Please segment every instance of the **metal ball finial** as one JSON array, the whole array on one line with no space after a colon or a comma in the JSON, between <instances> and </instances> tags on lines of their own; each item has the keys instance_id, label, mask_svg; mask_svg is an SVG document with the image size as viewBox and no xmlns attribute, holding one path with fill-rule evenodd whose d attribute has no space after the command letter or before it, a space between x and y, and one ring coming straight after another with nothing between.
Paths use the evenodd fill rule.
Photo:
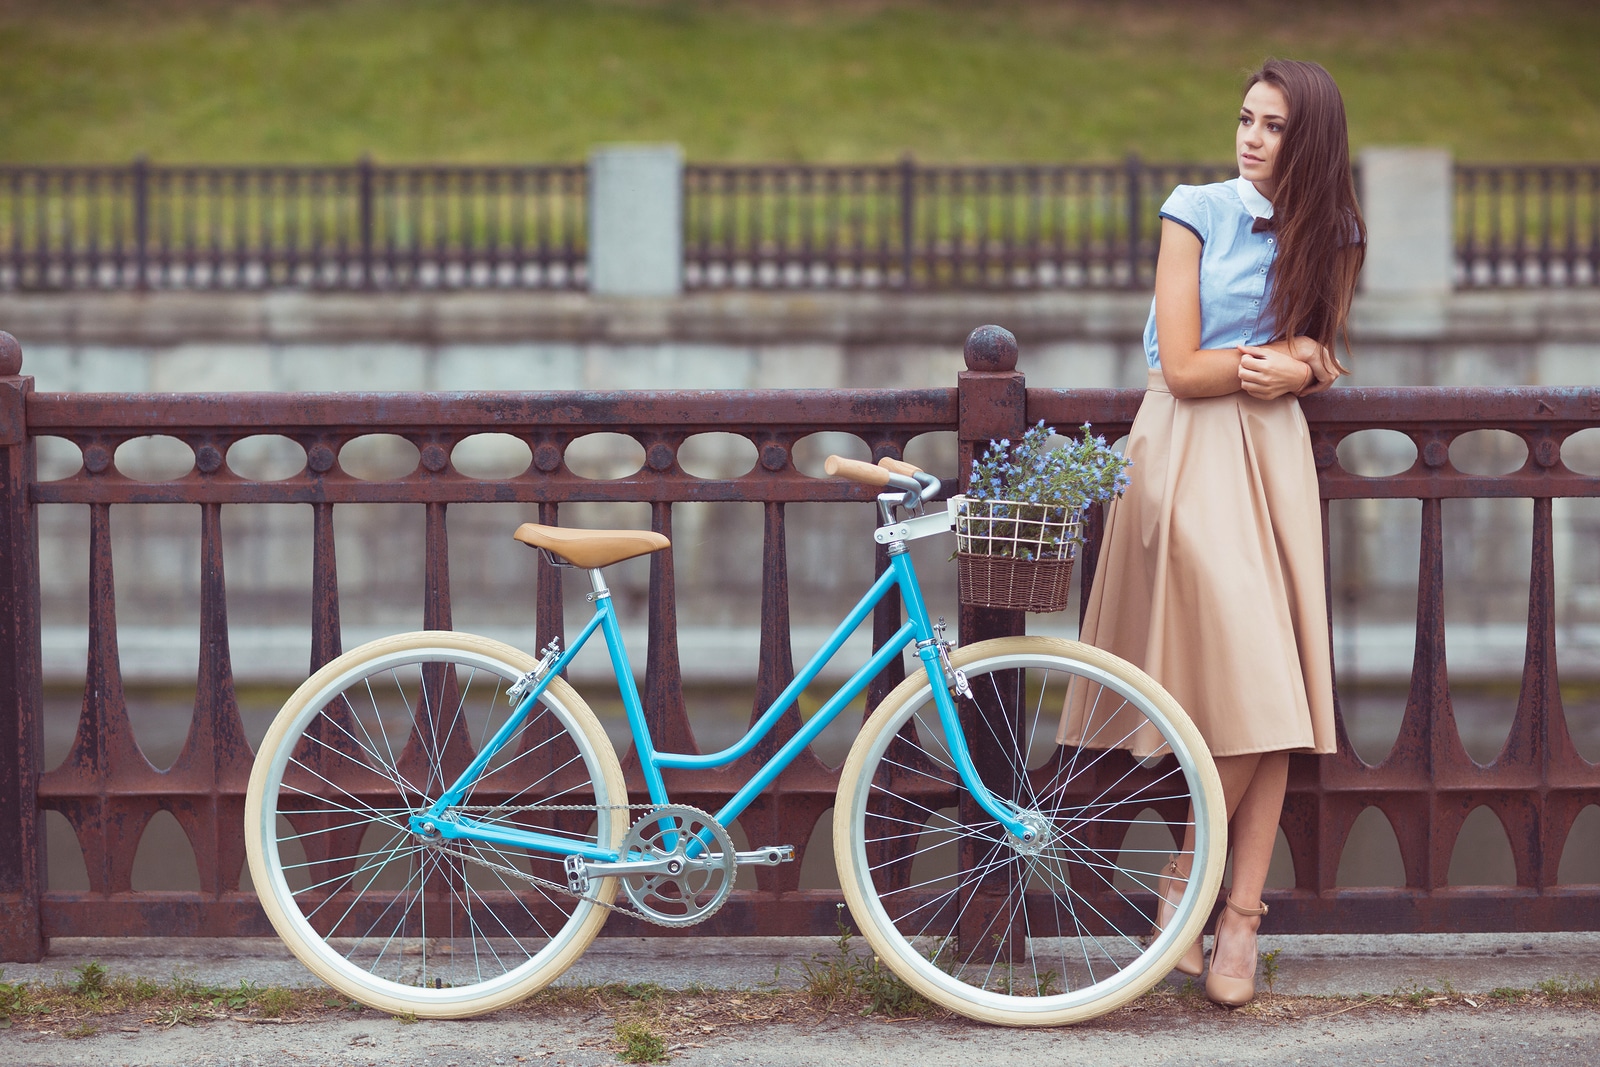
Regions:
<instances>
[{"instance_id":1,"label":"metal ball finial","mask_svg":"<svg viewBox=\"0 0 1600 1067\"><path fill-rule=\"evenodd\" d=\"M15 376L21 372L23 354L21 345L14 336L6 332L0 331L0 376Z\"/></svg>"},{"instance_id":2,"label":"metal ball finial","mask_svg":"<svg viewBox=\"0 0 1600 1067\"><path fill-rule=\"evenodd\" d=\"M1018 351L1016 338L1011 332L997 325L985 325L977 328L970 333L965 345L964 353L967 369L974 371L1010 371L1016 368Z\"/></svg>"}]
</instances>

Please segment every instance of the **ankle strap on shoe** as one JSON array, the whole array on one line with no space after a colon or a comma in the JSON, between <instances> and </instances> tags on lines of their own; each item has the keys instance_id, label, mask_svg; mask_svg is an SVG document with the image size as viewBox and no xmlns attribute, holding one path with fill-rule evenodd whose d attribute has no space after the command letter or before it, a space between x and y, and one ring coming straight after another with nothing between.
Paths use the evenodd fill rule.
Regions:
<instances>
[{"instance_id":1,"label":"ankle strap on shoe","mask_svg":"<svg viewBox=\"0 0 1600 1067\"><path fill-rule=\"evenodd\" d=\"M1231 910L1241 915L1251 917L1259 917L1267 914L1269 910L1268 905L1263 901L1258 907L1252 908L1238 905L1229 894L1225 899L1226 906Z\"/></svg>"}]
</instances>

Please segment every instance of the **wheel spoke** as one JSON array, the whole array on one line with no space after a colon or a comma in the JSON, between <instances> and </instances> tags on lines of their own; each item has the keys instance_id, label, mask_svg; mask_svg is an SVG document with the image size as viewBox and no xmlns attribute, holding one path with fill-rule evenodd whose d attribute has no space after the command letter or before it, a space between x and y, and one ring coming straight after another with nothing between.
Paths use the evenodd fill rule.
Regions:
<instances>
[{"instance_id":1,"label":"wheel spoke","mask_svg":"<svg viewBox=\"0 0 1600 1067\"><path fill-rule=\"evenodd\" d=\"M931 690L889 700L874 713L848 762L839 797L856 843L844 852L841 872L854 908L857 894L869 905L857 920L876 927L874 947L913 986L946 1006L984 1019L1034 1024L1077 1021L1122 1003L1160 979L1149 933L1159 860L1174 851L1154 839L1195 827L1195 883L1220 868L1214 828L1221 798L1195 768L1210 759L1166 697L1125 665L1083 646L1044 638L1011 638L963 649L961 662L981 711L961 718L983 743L973 757L980 771L997 776L991 790L1039 832L1025 844L984 817L972 825L956 824L946 812L979 810L949 758L950 739L928 724L936 718ZM1063 753L1046 753L1056 712L1071 693L1076 743ZM1135 758L1126 750L1150 737L1179 757L1164 764ZM1194 803L1198 789L1208 817L1203 827L1193 816L1174 818ZM1188 921L1201 894L1189 893L1174 921Z\"/></svg>"},{"instance_id":2,"label":"wheel spoke","mask_svg":"<svg viewBox=\"0 0 1600 1067\"><path fill-rule=\"evenodd\" d=\"M530 853L474 838L469 824L448 841L412 834L411 822L505 722L504 688L530 670L531 660L500 645L465 635L414 634L376 642L331 662L332 680L296 694L270 732L257 763L270 769L250 825L277 830L253 834L246 842L266 871L258 886L276 928L325 980L351 999L421 1016L476 1014L518 1000L559 973L595 934L605 910L529 881ZM622 832L609 806L626 802L620 768L602 729L564 681L556 679L476 781L463 783L463 804L473 821L614 848ZM531 869L564 886L559 857L533 856ZM324 693L317 707L303 702Z\"/></svg>"}]
</instances>

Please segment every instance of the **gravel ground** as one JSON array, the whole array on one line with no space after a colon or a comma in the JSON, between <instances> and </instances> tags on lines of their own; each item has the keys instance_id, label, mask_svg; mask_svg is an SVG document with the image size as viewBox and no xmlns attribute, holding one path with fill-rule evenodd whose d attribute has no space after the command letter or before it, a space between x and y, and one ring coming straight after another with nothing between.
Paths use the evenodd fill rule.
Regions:
<instances>
[{"instance_id":1,"label":"gravel ground","mask_svg":"<svg viewBox=\"0 0 1600 1067\"><path fill-rule=\"evenodd\" d=\"M1448 1006L1427 1011L1373 1006L1340 1009L1324 1003L1293 1001L1293 1014L1233 1013L1207 1008L1127 1013L1071 1029L1023 1031L987 1027L956 1020L884 1020L844 1015L719 1025L709 1033L668 1035L671 1062L686 1067L707 1064L818 1065L915 1064L919 1067L957 1067L1009 1061L1067 1063L1084 1067L1166 1064L1302 1065L1449 1064L1453 1067L1591 1066L1600 1060L1600 1012L1586 1008ZM524 1064L574 1067L621 1063L613 1014L601 1011L539 1017L507 1012L466 1022L402 1022L388 1017L328 1018L272 1026L226 1021L161 1029L134 1021L82 1039L14 1031L0 1035L0 1061L7 1064L241 1067L337 1064L466 1067Z\"/></svg>"},{"instance_id":2,"label":"gravel ground","mask_svg":"<svg viewBox=\"0 0 1600 1067\"><path fill-rule=\"evenodd\" d=\"M0 1064L237 1067L261 1065L418 1065L450 1067L527 1064L575 1067L623 1062L619 1026L638 1022L663 1043L673 1064L853 1065L904 1064L927 1067L1010 1061L1144 1067L1151 1064L1322 1065L1596 1065L1600 1063L1600 933L1573 934L1262 938L1264 951L1279 950L1275 991L1237 1013L1210 1006L1195 990L1171 982L1127 1008L1078 1027L1029 1031L988 1027L945 1015L896 1019L861 1015L859 1002L822 1006L799 990L807 961L838 959L832 939L718 938L673 939L601 938L561 983L518 1007L468 1021L409 1021L349 1006L313 980L274 939L57 939L42 963L5 965L3 981L53 990L71 984L89 961L99 961L110 981L233 987L239 983L297 989L282 1020L265 1020L260 1002L232 1009L172 996L116 1011L63 998L50 1015L19 1013L0 1032ZM1505 989L1540 989L1514 997Z\"/></svg>"}]
</instances>

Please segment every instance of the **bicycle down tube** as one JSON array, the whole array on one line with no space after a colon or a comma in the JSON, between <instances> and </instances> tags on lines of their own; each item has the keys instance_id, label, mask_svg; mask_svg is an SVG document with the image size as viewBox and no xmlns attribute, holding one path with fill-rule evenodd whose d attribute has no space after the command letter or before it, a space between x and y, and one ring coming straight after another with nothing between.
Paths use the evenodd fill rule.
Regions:
<instances>
[{"instance_id":1,"label":"bicycle down tube","mask_svg":"<svg viewBox=\"0 0 1600 1067\"><path fill-rule=\"evenodd\" d=\"M412 831L605 862L618 860L616 851L537 832L490 825L449 810L461 801L485 766L515 733L544 690L599 629L604 636L652 804L669 803L662 768L700 769L729 765L753 749L868 617L875 606L893 589L899 590L909 618L714 815L719 824L728 825L859 695L888 662L912 643L930 680L955 769L983 809L1020 840L1031 840L1034 832L982 784L972 760L945 679L936 635L930 622L912 561L902 542L890 544L889 566L820 648L739 741L718 753L702 754L658 752L654 747L608 588L597 570L593 572L595 612L581 632L521 699L515 711L456 780L425 812L410 817Z\"/></svg>"}]
</instances>

